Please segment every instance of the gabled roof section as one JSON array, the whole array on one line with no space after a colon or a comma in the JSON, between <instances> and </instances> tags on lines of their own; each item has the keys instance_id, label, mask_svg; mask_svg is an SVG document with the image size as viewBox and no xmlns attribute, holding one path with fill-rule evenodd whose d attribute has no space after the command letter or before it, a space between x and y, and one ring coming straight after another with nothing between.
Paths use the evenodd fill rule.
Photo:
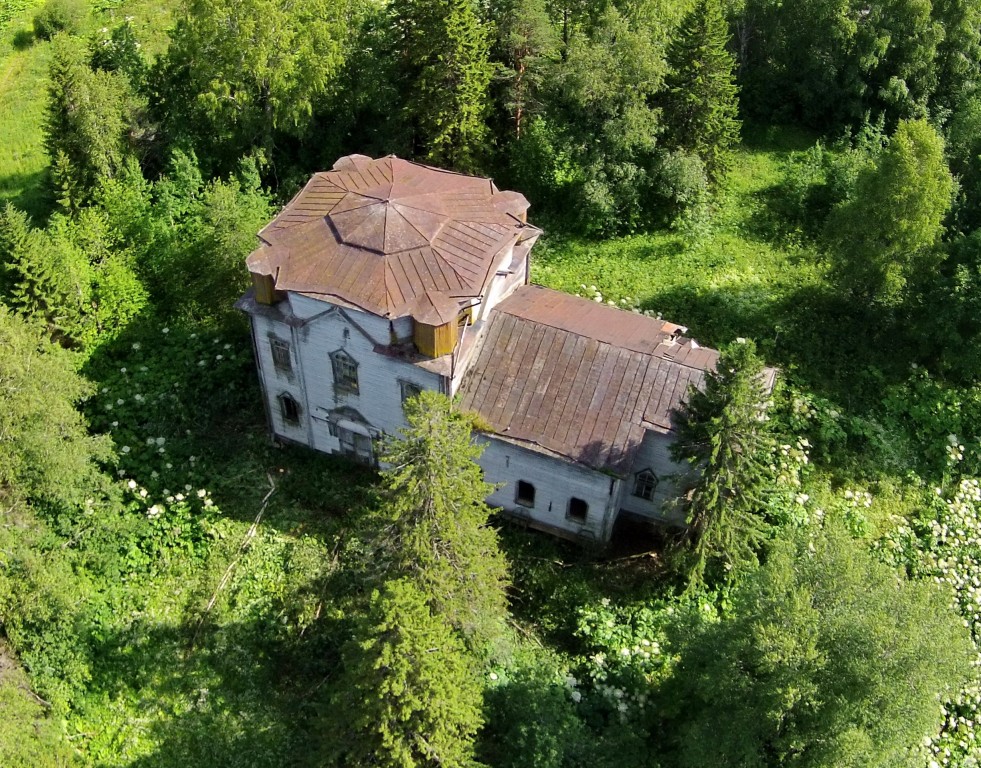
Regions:
<instances>
[{"instance_id":1,"label":"gabled roof section","mask_svg":"<svg viewBox=\"0 0 981 768\"><path fill-rule=\"evenodd\" d=\"M390 156L375 160L359 154L341 158L331 171L316 174L276 218L259 233L262 245L247 258L250 271L273 275L276 290L298 292L318 298L338 298L351 305L390 318L413 314L415 307L446 307L451 302L480 296L492 276L496 255L508 246L537 237L540 231L524 222L529 203L520 193L499 191L490 179L474 177L429 167Z\"/></svg>"},{"instance_id":2,"label":"gabled roof section","mask_svg":"<svg viewBox=\"0 0 981 768\"><path fill-rule=\"evenodd\" d=\"M478 412L500 436L541 448L596 469L623 476L631 470L633 459L647 430L671 431L673 412L681 406L691 385L700 386L706 371L715 369L719 354L683 336L683 327L537 286L523 286L492 310L481 349L461 383L461 406Z\"/></svg>"}]
</instances>

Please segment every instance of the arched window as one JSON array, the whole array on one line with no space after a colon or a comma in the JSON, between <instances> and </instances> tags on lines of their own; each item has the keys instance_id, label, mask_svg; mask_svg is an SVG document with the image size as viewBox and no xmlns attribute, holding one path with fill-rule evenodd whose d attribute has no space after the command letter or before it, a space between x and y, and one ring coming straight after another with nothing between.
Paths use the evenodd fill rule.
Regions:
<instances>
[{"instance_id":1,"label":"arched window","mask_svg":"<svg viewBox=\"0 0 981 768\"><path fill-rule=\"evenodd\" d=\"M518 505L529 508L533 508L535 503L535 486L529 482L520 479L517 483L515 501Z\"/></svg>"},{"instance_id":2,"label":"arched window","mask_svg":"<svg viewBox=\"0 0 981 768\"><path fill-rule=\"evenodd\" d=\"M633 491L633 495L648 501L652 501L658 482L658 478L653 471L649 469L645 469L635 475L635 482Z\"/></svg>"},{"instance_id":3,"label":"arched window","mask_svg":"<svg viewBox=\"0 0 981 768\"><path fill-rule=\"evenodd\" d=\"M291 425L299 425L300 419L300 407L298 402L288 393L282 393L278 397L282 418L285 423Z\"/></svg>"},{"instance_id":4,"label":"arched window","mask_svg":"<svg viewBox=\"0 0 981 768\"><path fill-rule=\"evenodd\" d=\"M335 391L355 394L359 394L358 369L358 363L347 353L343 350L339 350L330 354L333 372Z\"/></svg>"}]
</instances>

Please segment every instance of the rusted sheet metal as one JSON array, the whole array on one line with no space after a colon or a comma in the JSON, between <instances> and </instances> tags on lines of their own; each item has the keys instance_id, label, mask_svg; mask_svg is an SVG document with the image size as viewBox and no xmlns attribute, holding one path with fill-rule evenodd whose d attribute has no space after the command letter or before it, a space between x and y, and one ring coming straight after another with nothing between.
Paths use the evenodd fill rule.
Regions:
<instances>
[{"instance_id":1,"label":"rusted sheet metal","mask_svg":"<svg viewBox=\"0 0 981 768\"><path fill-rule=\"evenodd\" d=\"M718 352L700 347L681 335L682 327L536 286L523 286L497 306L490 315L482 347L461 385L462 406L477 411L499 434L543 448L597 469L626 475L648 427L671 428L672 413L681 405L690 386L700 384L706 370L715 368Z\"/></svg>"},{"instance_id":2,"label":"rusted sheet metal","mask_svg":"<svg viewBox=\"0 0 981 768\"><path fill-rule=\"evenodd\" d=\"M480 297L491 277L497 255L510 245L536 237L540 230L523 222L529 203L520 193L499 191L491 180L459 174L414 163L391 156L375 160L354 154L338 161L332 171L315 174L283 211L259 233L263 245L248 257L249 270L274 276L276 290L296 292L322 298L336 297L346 303L386 317L412 315L416 308L424 308L431 319L434 304L443 316L450 301Z\"/></svg>"}]
</instances>

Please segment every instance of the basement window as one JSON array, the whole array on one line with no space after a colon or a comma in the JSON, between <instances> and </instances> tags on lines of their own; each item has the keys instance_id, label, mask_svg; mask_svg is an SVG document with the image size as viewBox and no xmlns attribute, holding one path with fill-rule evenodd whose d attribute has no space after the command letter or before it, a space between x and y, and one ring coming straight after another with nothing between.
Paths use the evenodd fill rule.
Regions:
<instances>
[{"instance_id":1,"label":"basement window","mask_svg":"<svg viewBox=\"0 0 981 768\"><path fill-rule=\"evenodd\" d=\"M300 421L300 405L289 393L285 393L278 396L283 421L288 425L298 426Z\"/></svg>"},{"instance_id":2,"label":"basement window","mask_svg":"<svg viewBox=\"0 0 981 768\"><path fill-rule=\"evenodd\" d=\"M658 478L653 471L647 469L636 474L633 495L640 498L648 501L652 501L658 482Z\"/></svg>"},{"instance_id":3,"label":"basement window","mask_svg":"<svg viewBox=\"0 0 981 768\"><path fill-rule=\"evenodd\" d=\"M575 497L570 498L567 510L567 518L581 523L585 523L588 513L588 503L582 499Z\"/></svg>"},{"instance_id":4,"label":"basement window","mask_svg":"<svg viewBox=\"0 0 981 768\"><path fill-rule=\"evenodd\" d=\"M342 427L337 427L337 433L341 453L363 464L370 465L374 462L371 437Z\"/></svg>"},{"instance_id":5,"label":"basement window","mask_svg":"<svg viewBox=\"0 0 981 768\"><path fill-rule=\"evenodd\" d=\"M515 503L521 506L529 508L533 508L535 503L535 486L527 481L519 480L517 484Z\"/></svg>"}]
</instances>

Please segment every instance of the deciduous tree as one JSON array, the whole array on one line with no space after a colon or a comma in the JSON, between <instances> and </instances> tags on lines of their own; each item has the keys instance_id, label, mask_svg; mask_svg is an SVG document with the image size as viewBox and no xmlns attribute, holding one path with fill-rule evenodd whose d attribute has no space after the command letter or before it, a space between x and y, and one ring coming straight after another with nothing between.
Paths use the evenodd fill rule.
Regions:
<instances>
[{"instance_id":1,"label":"deciduous tree","mask_svg":"<svg viewBox=\"0 0 981 768\"><path fill-rule=\"evenodd\" d=\"M838 284L856 298L888 305L898 300L910 280L927 278L939 259L936 245L943 231L944 219L951 205L954 185L944 157L943 140L925 120L902 122L874 165L860 173L854 195L829 218L828 235Z\"/></svg>"},{"instance_id":2,"label":"deciduous tree","mask_svg":"<svg viewBox=\"0 0 981 768\"><path fill-rule=\"evenodd\" d=\"M76 373L74 361L69 353L50 342L41 329L31 325L0 305L0 496L11 495L15 498L31 498L57 504L79 503L99 485L95 461L107 458L109 445L105 439L88 435L85 422L75 406L92 391L90 384Z\"/></svg>"},{"instance_id":3,"label":"deciduous tree","mask_svg":"<svg viewBox=\"0 0 981 768\"><path fill-rule=\"evenodd\" d=\"M347 0L310 0L299 4L285 0L184 0L177 12L177 23L171 34L171 46L153 78L159 88L155 100L170 137L190 137L217 170L229 171L234 163L256 145L270 154L276 135L300 136L317 105L329 92L344 60L347 31Z\"/></svg>"},{"instance_id":4,"label":"deciduous tree","mask_svg":"<svg viewBox=\"0 0 981 768\"><path fill-rule=\"evenodd\" d=\"M673 641L680 660L660 695L671 716L662 729L676 748L674 765L693 768L714 765L809 768L922 766L924 758L915 749L926 734L936 733L942 718L939 700L956 692L969 673L973 649L962 623L951 608L951 597L930 582L910 582L900 573L874 560L863 543L849 538L840 525L829 523L824 530L806 532L775 545L762 568L747 576L732 597L732 613L718 622L696 617Z\"/></svg>"}]
</instances>

